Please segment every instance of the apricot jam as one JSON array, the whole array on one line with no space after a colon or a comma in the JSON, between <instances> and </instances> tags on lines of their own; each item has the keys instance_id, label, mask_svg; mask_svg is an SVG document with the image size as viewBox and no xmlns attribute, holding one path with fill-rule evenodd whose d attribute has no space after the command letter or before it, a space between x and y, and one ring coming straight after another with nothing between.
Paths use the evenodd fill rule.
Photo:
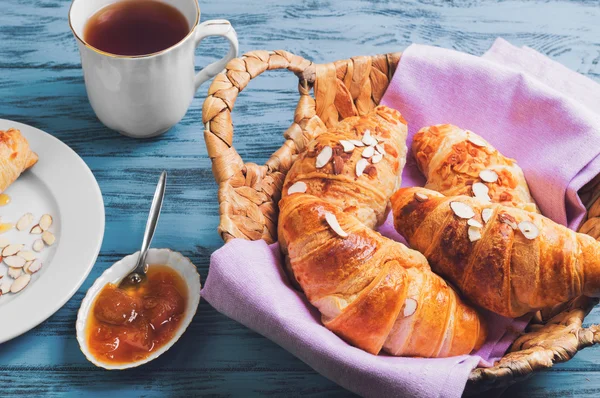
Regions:
<instances>
[{"instance_id":1,"label":"apricot jam","mask_svg":"<svg viewBox=\"0 0 600 398\"><path fill-rule=\"evenodd\" d=\"M113 284L109 284L103 288L93 304L87 325L87 342L92 355L103 362L112 363L130 363L144 359L172 339L183 318L187 304L187 287L182 277L172 268L161 265L149 265L147 279L136 287L119 288Z\"/></svg>"}]
</instances>

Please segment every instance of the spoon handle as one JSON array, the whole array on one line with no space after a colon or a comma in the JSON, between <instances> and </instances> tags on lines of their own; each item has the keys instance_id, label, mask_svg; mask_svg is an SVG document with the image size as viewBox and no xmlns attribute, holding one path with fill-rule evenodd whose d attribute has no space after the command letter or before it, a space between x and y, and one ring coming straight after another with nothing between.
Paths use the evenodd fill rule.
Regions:
<instances>
[{"instance_id":1,"label":"spoon handle","mask_svg":"<svg viewBox=\"0 0 600 398\"><path fill-rule=\"evenodd\" d=\"M164 196L166 184L167 172L163 171L160 176L154 195L149 214L137 264L133 272L140 274L145 274L146 268L145 260L146 258L147 252L153 238L160 214Z\"/></svg>"}]
</instances>

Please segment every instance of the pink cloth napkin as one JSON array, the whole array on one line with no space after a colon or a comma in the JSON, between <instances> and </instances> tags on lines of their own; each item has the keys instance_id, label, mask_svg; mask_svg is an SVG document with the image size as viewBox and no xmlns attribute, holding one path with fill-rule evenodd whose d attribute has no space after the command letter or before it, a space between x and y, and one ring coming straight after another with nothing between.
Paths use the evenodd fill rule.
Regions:
<instances>
[{"instance_id":1,"label":"pink cloth napkin","mask_svg":"<svg viewBox=\"0 0 600 398\"><path fill-rule=\"evenodd\" d=\"M600 102L600 86L527 48L516 48L499 39L482 58L449 50L412 44L406 51L382 102L401 111L409 124L409 146L415 132L423 126L440 123L452 123L475 131L486 138L505 154L517 159L524 170L534 196L544 213L559 222L575 226L585 212L576 191L600 171L600 133L600 120L595 110ZM208 277L201 295L216 309L279 344L323 375L352 391L365 396L457 397L461 395L470 372L478 364L484 366L502 355L527 322L528 316L512 321L486 312L491 331L485 344L475 355L438 359L401 358L384 355L374 356L349 345L321 325L319 313L308 303L303 295L291 288L283 271L278 246L235 239L213 253ZM421 185L425 181L410 158L403 174L403 185ZM400 239L389 221L379 230L388 237Z\"/></svg>"}]
</instances>

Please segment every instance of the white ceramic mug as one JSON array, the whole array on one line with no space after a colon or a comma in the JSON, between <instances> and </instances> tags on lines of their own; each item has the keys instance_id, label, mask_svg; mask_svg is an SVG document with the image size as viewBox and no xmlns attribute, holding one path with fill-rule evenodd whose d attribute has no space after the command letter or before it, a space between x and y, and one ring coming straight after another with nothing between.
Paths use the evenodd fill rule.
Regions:
<instances>
[{"instance_id":1,"label":"white ceramic mug","mask_svg":"<svg viewBox=\"0 0 600 398\"><path fill-rule=\"evenodd\" d=\"M238 42L236 32L227 20L212 20L199 24L200 16L200 9L196 0L161 0L179 10L186 18L190 27L188 35L178 43L160 52L139 56L122 56L107 53L93 47L85 42L83 33L86 22L101 8L121 0L73 0L69 13L69 23L78 43L86 88L90 103L100 121L108 127L128 136L139 138L151 137L163 133L182 119L200 85L220 72L231 59L238 56ZM209 36L223 36L230 42L230 50L224 58L209 65L196 74L194 58L196 49L202 40Z\"/></svg>"}]
</instances>

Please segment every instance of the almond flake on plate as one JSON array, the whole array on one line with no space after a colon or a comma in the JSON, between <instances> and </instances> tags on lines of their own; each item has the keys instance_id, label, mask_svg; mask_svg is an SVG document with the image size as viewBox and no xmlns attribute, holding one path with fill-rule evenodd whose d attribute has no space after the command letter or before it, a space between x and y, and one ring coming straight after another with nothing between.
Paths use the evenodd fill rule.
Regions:
<instances>
[{"instance_id":1,"label":"almond flake on plate","mask_svg":"<svg viewBox=\"0 0 600 398\"><path fill-rule=\"evenodd\" d=\"M22 272L22 268L19 268L9 267L7 273L11 278L16 279L21 276Z\"/></svg>"},{"instance_id":2,"label":"almond flake on plate","mask_svg":"<svg viewBox=\"0 0 600 398\"><path fill-rule=\"evenodd\" d=\"M418 304L416 300L412 298L407 298L405 301L403 312L403 317L408 317L414 314L416 311Z\"/></svg>"},{"instance_id":3,"label":"almond flake on plate","mask_svg":"<svg viewBox=\"0 0 600 398\"><path fill-rule=\"evenodd\" d=\"M355 149L355 145L350 141L346 140L339 140L340 144L343 146L344 152L348 153L353 151Z\"/></svg>"},{"instance_id":4,"label":"almond flake on plate","mask_svg":"<svg viewBox=\"0 0 600 398\"><path fill-rule=\"evenodd\" d=\"M487 169L485 169L480 172L479 176L482 181L490 183L494 183L498 181L498 175L495 171Z\"/></svg>"},{"instance_id":5,"label":"almond flake on plate","mask_svg":"<svg viewBox=\"0 0 600 398\"><path fill-rule=\"evenodd\" d=\"M48 214L44 214L40 219L39 223L38 224L43 231L45 231L49 229L53 222L53 221L52 217Z\"/></svg>"},{"instance_id":6,"label":"almond flake on plate","mask_svg":"<svg viewBox=\"0 0 600 398\"><path fill-rule=\"evenodd\" d=\"M364 147L365 145L362 141L358 140L347 140L351 143L356 147Z\"/></svg>"},{"instance_id":7,"label":"almond flake on plate","mask_svg":"<svg viewBox=\"0 0 600 398\"><path fill-rule=\"evenodd\" d=\"M305 193L307 190L307 186L305 182L301 181L295 183L288 188L288 195L290 195L296 193Z\"/></svg>"},{"instance_id":8,"label":"almond flake on plate","mask_svg":"<svg viewBox=\"0 0 600 398\"><path fill-rule=\"evenodd\" d=\"M481 229L477 227L473 226L469 226L468 230L468 234L470 242L474 242L480 240L482 236L481 233Z\"/></svg>"},{"instance_id":9,"label":"almond flake on plate","mask_svg":"<svg viewBox=\"0 0 600 398\"><path fill-rule=\"evenodd\" d=\"M44 232L39 225L35 225L30 231L30 234L42 234Z\"/></svg>"},{"instance_id":10,"label":"almond flake on plate","mask_svg":"<svg viewBox=\"0 0 600 398\"><path fill-rule=\"evenodd\" d=\"M416 192L414 195L415 199L419 202L424 202L428 200L429 198L428 196L420 192Z\"/></svg>"},{"instance_id":11,"label":"almond flake on plate","mask_svg":"<svg viewBox=\"0 0 600 398\"><path fill-rule=\"evenodd\" d=\"M29 283L32 277L28 274L24 274L19 277L13 282L11 287L10 290L12 293L17 293L24 289Z\"/></svg>"},{"instance_id":12,"label":"almond flake on plate","mask_svg":"<svg viewBox=\"0 0 600 398\"><path fill-rule=\"evenodd\" d=\"M365 158L369 158L373 156L374 154L374 147L372 146L367 146L362 152L362 157Z\"/></svg>"},{"instance_id":13,"label":"almond flake on plate","mask_svg":"<svg viewBox=\"0 0 600 398\"><path fill-rule=\"evenodd\" d=\"M37 252L41 252L42 251L44 247L44 243L42 239L37 239L37 240L33 242L32 246L33 250Z\"/></svg>"},{"instance_id":14,"label":"almond flake on plate","mask_svg":"<svg viewBox=\"0 0 600 398\"><path fill-rule=\"evenodd\" d=\"M36 254L30 251L24 251L22 250L17 253L17 256L24 258L27 261L32 261L36 259Z\"/></svg>"},{"instance_id":15,"label":"almond flake on plate","mask_svg":"<svg viewBox=\"0 0 600 398\"><path fill-rule=\"evenodd\" d=\"M481 147L486 147L487 143L480 137L476 135L472 132L468 130L466 130L467 134L467 140L476 146Z\"/></svg>"},{"instance_id":16,"label":"almond flake on plate","mask_svg":"<svg viewBox=\"0 0 600 398\"><path fill-rule=\"evenodd\" d=\"M6 257L3 257L3 262L7 265L12 268L22 268L25 264L28 261L23 258L24 257L16 256L10 256Z\"/></svg>"},{"instance_id":17,"label":"almond flake on plate","mask_svg":"<svg viewBox=\"0 0 600 398\"><path fill-rule=\"evenodd\" d=\"M483 225L478 221L473 218L472 218L467 221L467 225L479 228L483 228Z\"/></svg>"},{"instance_id":18,"label":"almond flake on plate","mask_svg":"<svg viewBox=\"0 0 600 398\"><path fill-rule=\"evenodd\" d=\"M12 256L18 253L25 246L22 244L11 244L7 246L2 250L2 255L3 257Z\"/></svg>"},{"instance_id":19,"label":"almond flake on plate","mask_svg":"<svg viewBox=\"0 0 600 398\"><path fill-rule=\"evenodd\" d=\"M532 240L539 236L539 230L536 225L529 221L523 221L518 224L519 231L520 230L526 238Z\"/></svg>"},{"instance_id":20,"label":"almond flake on plate","mask_svg":"<svg viewBox=\"0 0 600 398\"><path fill-rule=\"evenodd\" d=\"M372 156L371 159L372 164L376 164L380 162L383 158L383 155L381 154L376 154Z\"/></svg>"},{"instance_id":21,"label":"almond flake on plate","mask_svg":"<svg viewBox=\"0 0 600 398\"><path fill-rule=\"evenodd\" d=\"M0 248L4 248L10 244L10 241L4 237L0 237Z\"/></svg>"},{"instance_id":22,"label":"almond flake on plate","mask_svg":"<svg viewBox=\"0 0 600 398\"><path fill-rule=\"evenodd\" d=\"M16 225L16 229L20 231L22 231L29 227L33 222L34 218L33 214L31 213L26 213L17 221Z\"/></svg>"},{"instance_id":23,"label":"almond flake on plate","mask_svg":"<svg viewBox=\"0 0 600 398\"><path fill-rule=\"evenodd\" d=\"M341 237L347 237L348 235L341 227L335 215L331 213L326 213L325 216L326 221L334 232Z\"/></svg>"},{"instance_id":24,"label":"almond flake on plate","mask_svg":"<svg viewBox=\"0 0 600 398\"><path fill-rule=\"evenodd\" d=\"M493 209L491 208L486 208L482 210L482 218L485 223L487 223L492 216L493 214Z\"/></svg>"},{"instance_id":25,"label":"almond flake on plate","mask_svg":"<svg viewBox=\"0 0 600 398\"><path fill-rule=\"evenodd\" d=\"M459 217L464 219L468 219L473 218L475 214L472 208L468 205L464 203L460 202L450 202L450 206L452 209L455 215Z\"/></svg>"},{"instance_id":26,"label":"almond flake on plate","mask_svg":"<svg viewBox=\"0 0 600 398\"><path fill-rule=\"evenodd\" d=\"M473 184L472 189L474 196L479 200L486 202L490 202L492 200L489 196L489 188L484 184L480 182L477 182Z\"/></svg>"},{"instance_id":27,"label":"almond flake on plate","mask_svg":"<svg viewBox=\"0 0 600 398\"><path fill-rule=\"evenodd\" d=\"M50 232L48 231L44 231L42 235L42 239L46 245L50 246L54 244L55 240L55 236Z\"/></svg>"},{"instance_id":28,"label":"almond flake on plate","mask_svg":"<svg viewBox=\"0 0 600 398\"><path fill-rule=\"evenodd\" d=\"M356 164L356 173L357 177L358 177L362 176L365 169L368 165L368 163L367 159L363 158L362 158L358 160Z\"/></svg>"},{"instance_id":29,"label":"almond flake on plate","mask_svg":"<svg viewBox=\"0 0 600 398\"><path fill-rule=\"evenodd\" d=\"M36 259L28 266L26 272L30 273L31 274L38 272L41 268L42 267L42 263L40 259Z\"/></svg>"},{"instance_id":30,"label":"almond flake on plate","mask_svg":"<svg viewBox=\"0 0 600 398\"><path fill-rule=\"evenodd\" d=\"M5 278L3 278L1 283L0 284L0 290L2 294L6 294L6 293L10 292L13 281L9 279Z\"/></svg>"},{"instance_id":31,"label":"almond flake on plate","mask_svg":"<svg viewBox=\"0 0 600 398\"><path fill-rule=\"evenodd\" d=\"M333 154L332 148L329 146L325 146L321 151L316 158L316 168L321 168L325 166L330 160Z\"/></svg>"}]
</instances>

